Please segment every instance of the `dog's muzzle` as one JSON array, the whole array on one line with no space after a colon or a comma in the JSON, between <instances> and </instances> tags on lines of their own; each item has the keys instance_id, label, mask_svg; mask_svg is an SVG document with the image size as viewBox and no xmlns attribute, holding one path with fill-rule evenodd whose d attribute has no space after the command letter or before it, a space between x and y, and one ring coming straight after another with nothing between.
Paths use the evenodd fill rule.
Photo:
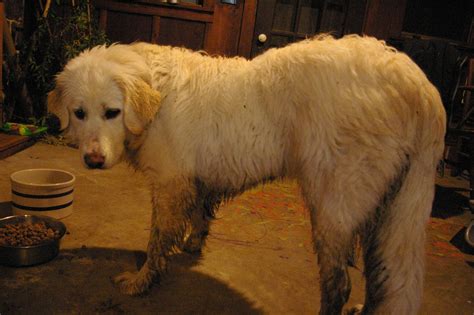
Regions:
<instances>
[{"instance_id":1,"label":"dog's muzzle","mask_svg":"<svg viewBox=\"0 0 474 315\"><path fill-rule=\"evenodd\" d=\"M96 153L92 153L88 154L85 154L84 157L85 164L90 168L102 168L105 162L105 158L102 154Z\"/></svg>"}]
</instances>

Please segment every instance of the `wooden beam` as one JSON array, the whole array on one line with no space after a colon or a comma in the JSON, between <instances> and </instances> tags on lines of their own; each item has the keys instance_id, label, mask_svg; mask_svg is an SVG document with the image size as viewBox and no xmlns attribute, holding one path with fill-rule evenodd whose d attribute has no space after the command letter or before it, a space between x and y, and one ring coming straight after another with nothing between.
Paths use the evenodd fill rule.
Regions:
<instances>
[{"instance_id":1,"label":"wooden beam","mask_svg":"<svg viewBox=\"0 0 474 315\"><path fill-rule=\"evenodd\" d=\"M159 16L155 16L153 17L152 26L151 43L157 44L158 42L159 35L160 29L160 18Z\"/></svg>"},{"instance_id":2,"label":"wooden beam","mask_svg":"<svg viewBox=\"0 0 474 315\"><path fill-rule=\"evenodd\" d=\"M28 147L29 147L35 143L35 139L32 137L13 135L11 135L0 133L0 160L12 155Z\"/></svg>"},{"instance_id":3,"label":"wooden beam","mask_svg":"<svg viewBox=\"0 0 474 315\"><path fill-rule=\"evenodd\" d=\"M169 18L205 22L213 22L213 15L214 11L213 9L205 8L200 6L178 5L159 4L153 5L149 5L130 3L124 3L107 0L94 0L94 5L96 8L127 13L140 14L152 16L164 16Z\"/></svg>"},{"instance_id":4,"label":"wooden beam","mask_svg":"<svg viewBox=\"0 0 474 315\"><path fill-rule=\"evenodd\" d=\"M99 12L99 26L100 30L104 31L104 32L106 31L107 21L107 10L103 9L100 9Z\"/></svg>"},{"instance_id":5,"label":"wooden beam","mask_svg":"<svg viewBox=\"0 0 474 315\"><path fill-rule=\"evenodd\" d=\"M241 25L241 29L238 47L238 55L243 57L250 58L251 56L252 43L253 39L257 7L257 0L245 0L243 12L243 16Z\"/></svg>"},{"instance_id":6,"label":"wooden beam","mask_svg":"<svg viewBox=\"0 0 474 315\"><path fill-rule=\"evenodd\" d=\"M408 0L372 0L368 1L366 15L363 28L363 33L381 39L388 39L392 37L398 38L401 34L407 1Z\"/></svg>"},{"instance_id":7,"label":"wooden beam","mask_svg":"<svg viewBox=\"0 0 474 315\"><path fill-rule=\"evenodd\" d=\"M4 19L5 15L4 10L4 3L0 1L0 20L1 18L0 25L0 65L4 64L3 63L3 35ZM4 96L3 85L2 68L4 68L0 66L0 125L3 125L4 121Z\"/></svg>"}]
</instances>

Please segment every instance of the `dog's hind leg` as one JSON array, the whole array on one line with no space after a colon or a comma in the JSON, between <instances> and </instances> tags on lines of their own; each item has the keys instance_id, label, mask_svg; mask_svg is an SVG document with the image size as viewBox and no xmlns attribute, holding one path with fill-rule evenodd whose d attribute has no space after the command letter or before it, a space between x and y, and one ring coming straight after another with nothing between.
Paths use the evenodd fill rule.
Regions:
<instances>
[{"instance_id":1,"label":"dog's hind leg","mask_svg":"<svg viewBox=\"0 0 474 315\"><path fill-rule=\"evenodd\" d=\"M199 253L201 250L207 236L209 232L209 220L205 214L205 210L201 207L195 207L190 214L189 221L190 219L190 227L185 238L183 248L184 251L190 253Z\"/></svg>"},{"instance_id":2,"label":"dog's hind leg","mask_svg":"<svg viewBox=\"0 0 474 315\"><path fill-rule=\"evenodd\" d=\"M340 160L334 160L332 168L325 168L318 174L309 168L302 172L303 176L300 180L304 199L310 211L314 244L320 270L320 283L321 299L320 314L340 314L349 298L351 290L351 283L348 272L348 261L353 259L354 244L355 238L359 233L361 228L374 211L380 201L380 197L383 193L383 185L396 170L388 170L384 176L373 170L385 166L385 160L379 165L370 159L370 153L362 150L349 151Z\"/></svg>"},{"instance_id":3,"label":"dog's hind leg","mask_svg":"<svg viewBox=\"0 0 474 315\"><path fill-rule=\"evenodd\" d=\"M190 226L191 228L186 238L184 245L183 250L189 253L193 253L200 252L204 244L209 231L209 222L215 215L215 213L221 201L220 195L207 189L202 183L196 183L197 193L196 208L191 209L191 213L189 213Z\"/></svg>"},{"instance_id":4,"label":"dog's hind leg","mask_svg":"<svg viewBox=\"0 0 474 315\"><path fill-rule=\"evenodd\" d=\"M196 199L196 188L192 180L185 178L176 178L163 183L155 184L153 194L153 209L150 236L147 251L147 260L138 273L132 273L128 272L121 274L114 279L123 293L130 295L136 295L145 292L160 275L166 271L167 256L178 248L182 250L186 232L189 228L189 210L195 207Z\"/></svg>"},{"instance_id":5,"label":"dog's hind leg","mask_svg":"<svg viewBox=\"0 0 474 315\"><path fill-rule=\"evenodd\" d=\"M324 315L328 314L341 314L343 307L349 298L351 290L351 283L347 268L347 263L351 248L351 234L344 235L336 230L331 230L330 226L325 227L325 220L318 219L321 223L316 224L315 248L318 255L318 263L320 267L320 277L321 303L320 314Z\"/></svg>"},{"instance_id":6,"label":"dog's hind leg","mask_svg":"<svg viewBox=\"0 0 474 315\"><path fill-rule=\"evenodd\" d=\"M320 315L326 315L341 314L342 310L350 295L351 289L351 283L347 268L348 268L348 261L352 255L354 240L359 220L356 213L360 209L353 209L354 204L349 203L352 193L348 192L344 196L344 192L338 193L332 190L318 189L311 188L311 183L305 182L301 183L303 193L306 203L310 210L313 238L316 252L318 256L318 262L320 269L320 282L321 298ZM329 182L322 186L329 187ZM335 180L330 182L334 184ZM335 187L340 185L336 183Z\"/></svg>"},{"instance_id":7,"label":"dog's hind leg","mask_svg":"<svg viewBox=\"0 0 474 315\"><path fill-rule=\"evenodd\" d=\"M362 314L416 314L420 307L423 288L425 231L426 225L431 209L434 192L435 162L429 161L423 161L419 157L411 159L395 181L390 186L377 210L376 217L366 230L363 243L366 281L366 298Z\"/></svg>"}]
</instances>

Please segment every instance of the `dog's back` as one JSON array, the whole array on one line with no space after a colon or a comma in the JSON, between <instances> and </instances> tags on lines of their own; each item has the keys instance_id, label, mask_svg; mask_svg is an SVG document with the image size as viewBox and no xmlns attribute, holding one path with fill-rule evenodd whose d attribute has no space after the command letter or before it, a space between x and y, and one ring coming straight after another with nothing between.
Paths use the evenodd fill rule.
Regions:
<instances>
[{"instance_id":1,"label":"dog's back","mask_svg":"<svg viewBox=\"0 0 474 315\"><path fill-rule=\"evenodd\" d=\"M379 163L377 152L388 154L414 153L425 143L439 140L444 133L444 111L437 92L419 68L405 55L375 39L350 36L339 40L325 36L290 45L281 49L272 49L253 60L214 58L180 50L192 64L169 65L182 73L181 85L176 87L176 102L162 107L168 118L175 120L173 135L177 135L176 143L200 176L214 180L233 173L227 184L237 187L245 181L253 182L265 177L296 176L300 173L311 174L322 169L328 169L340 159L349 160L353 157L355 164L364 150L373 157L374 163ZM355 150L360 153L350 155Z\"/></svg>"}]
</instances>

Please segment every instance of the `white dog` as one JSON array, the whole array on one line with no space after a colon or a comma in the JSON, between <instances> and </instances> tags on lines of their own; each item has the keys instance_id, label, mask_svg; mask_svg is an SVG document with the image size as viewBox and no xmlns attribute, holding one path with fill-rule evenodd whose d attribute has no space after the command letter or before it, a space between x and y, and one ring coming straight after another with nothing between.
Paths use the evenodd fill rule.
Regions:
<instances>
[{"instance_id":1,"label":"white dog","mask_svg":"<svg viewBox=\"0 0 474 315\"><path fill-rule=\"evenodd\" d=\"M138 273L124 273L115 280L126 294L141 294L164 270L168 255L173 247L198 251L208 231L207 214L211 214L222 199L231 197L256 184L277 178L288 177L297 179L310 212L315 246L319 258L321 285L321 314L339 314L351 293L347 265L355 236L361 236L367 288L363 314L415 314L419 308L423 289L425 225L429 217L434 193L434 176L444 147L445 114L439 94L420 69L405 55L373 38L350 36L337 40L329 36L322 36L278 49L272 49L250 61L240 58L216 58L184 49L144 44L101 46L84 52L69 62L57 78L56 87L48 96L49 110L60 118L61 127L77 138L85 164L92 168L109 168L123 159L144 172L150 183L153 202L152 226L146 262Z\"/></svg>"}]
</instances>

